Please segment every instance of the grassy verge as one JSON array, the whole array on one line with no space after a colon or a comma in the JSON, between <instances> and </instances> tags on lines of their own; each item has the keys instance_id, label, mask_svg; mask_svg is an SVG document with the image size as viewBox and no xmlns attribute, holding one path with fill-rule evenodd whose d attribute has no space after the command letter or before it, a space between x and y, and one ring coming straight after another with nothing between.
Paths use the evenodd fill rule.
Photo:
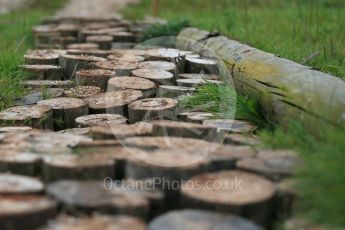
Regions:
<instances>
[{"instance_id":1,"label":"grassy verge","mask_svg":"<svg viewBox=\"0 0 345 230\"><path fill-rule=\"evenodd\" d=\"M55 1L33 0L31 4L24 9L5 15L0 15L0 48L1 52L0 59L0 110L12 105L14 99L22 94L22 89L18 83L26 77L18 70L18 65L22 63L24 52L31 47L32 43L31 36L31 27L41 22L41 20L50 15L57 9L63 5L66 0Z\"/></svg>"},{"instance_id":2,"label":"grassy verge","mask_svg":"<svg viewBox=\"0 0 345 230\"><path fill-rule=\"evenodd\" d=\"M345 16L344 12L345 8L345 2L341 0L241 0L219 0L215 1L197 0L190 1L174 0L161 0L161 17L171 20L185 19L191 22L195 26L209 30L217 30L227 35L232 38L249 44L255 47L322 70L341 77L345 77ZM141 18L150 11L150 0L142 0L140 4L127 8L125 12L126 17L135 18Z\"/></svg>"}]
</instances>

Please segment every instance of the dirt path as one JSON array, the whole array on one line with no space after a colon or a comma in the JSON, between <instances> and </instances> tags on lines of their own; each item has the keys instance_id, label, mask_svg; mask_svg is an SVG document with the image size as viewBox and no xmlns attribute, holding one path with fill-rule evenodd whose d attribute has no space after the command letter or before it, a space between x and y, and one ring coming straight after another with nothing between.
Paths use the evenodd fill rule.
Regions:
<instances>
[{"instance_id":1,"label":"dirt path","mask_svg":"<svg viewBox=\"0 0 345 230\"><path fill-rule=\"evenodd\" d=\"M128 4L137 2L139 0L70 0L70 3L68 4L56 14L59 16L78 16L99 17L104 17L113 16L119 12L122 8Z\"/></svg>"}]
</instances>

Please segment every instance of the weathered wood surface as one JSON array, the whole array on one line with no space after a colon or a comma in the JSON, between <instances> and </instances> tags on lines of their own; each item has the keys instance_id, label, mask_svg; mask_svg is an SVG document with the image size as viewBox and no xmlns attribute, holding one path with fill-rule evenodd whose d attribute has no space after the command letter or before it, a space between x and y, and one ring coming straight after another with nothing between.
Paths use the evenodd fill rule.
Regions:
<instances>
[{"instance_id":1,"label":"weathered wood surface","mask_svg":"<svg viewBox=\"0 0 345 230\"><path fill-rule=\"evenodd\" d=\"M258 50L249 46L227 38L223 36L216 36L209 32L193 28L186 28L179 33L176 44L179 49L196 51L211 57L216 58L220 61L223 73L227 73L227 77L226 81L234 85L238 92L242 94L248 95L258 100L263 108L267 117L282 124L286 124L290 121L295 119L304 123L306 127L316 131L319 127L315 125L324 122L344 126L345 122L345 81L327 74L279 57L275 55Z\"/></svg>"}]
</instances>

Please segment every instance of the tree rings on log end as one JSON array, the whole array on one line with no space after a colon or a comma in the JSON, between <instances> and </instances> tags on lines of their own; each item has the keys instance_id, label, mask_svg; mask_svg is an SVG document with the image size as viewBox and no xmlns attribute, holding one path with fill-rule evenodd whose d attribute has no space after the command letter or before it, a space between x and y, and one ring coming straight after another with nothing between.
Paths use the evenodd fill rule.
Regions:
<instances>
[{"instance_id":1,"label":"tree rings on log end","mask_svg":"<svg viewBox=\"0 0 345 230\"><path fill-rule=\"evenodd\" d=\"M0 112L0 123L4 123L2 125L24 125L30 126L34 128L41 129L52 129L52 122L53 124L52 116L52 112L50 107L45 105L34 105L30 106L19 106L10 108Z\"/></svg>"},{"instance_id":2,"label":"tree rings on log end","mask_svg":"<svg viewBox=\"0 0 345 230\"><path fill-rule=\"evenodd\" d=\"M253 133L257 128L257 127L248 122L244 121L236 120L220 119L216 119L214 120L207 120L203 122L203 124L211 126L218 128L218 131L225 133Z\"/></svg>"},{"instance_id":3,"label":"tree rings on log end","mask_svg":"<svg viewBox=\"0 0 345 230\"><path fill-rule=\"evenodd\" d=\"M16 195L33 194L37 194L43 192L44 188L44 186L42 182L35 178L10 174L0 174L0 196L5 195Z\"/></svg>"},{"instance_id":4,"label":"tree rings on log end","mask_svg":"<svg viewBox=\"0 0 345 230\"><path fill-rule=\"evenodd\" d=\"M132 103L128 106L129 114L129 121L132 123L148 120L167 119L172 120L176 120L176 114L177 100L169 98L147 98L149 99L144 99L136 101Z\"/></svg>"},{"instance_id":5,"label":"tree rings on log end","mask_svg":"<svg viewBox=\"0 0 345 230\"><path fill-rule=\"evenodd\" d=\"M76 125L81 128L84 127L90 127L100 125L115 125L126 124L127 120L126 118L118 114L95 114L91 115L87 115L80 117L76 118Z\"/></svg>"},{"instance_id":6,"label":"tree rings on log end","mask_svg":"<svg viewBox=\"0 0 345 230\"><path fill-rule=\"evenodd\" d=\"M272 219L272 205L273 199L276 193L276 187L272 182L254 174L238 171L222 171L220 172L204 174L196 176L187 181L182 184L181 193L181 206L188 208L196 208L217 211L227 212L242 216L264 226L268 226Z\"/></svg>"},{"instance_id":7,"label":"tree rings on log end","mask_svg":"<svg viewBox=\"0 0 345 230\"><path fill-rule=\"evenodd\" d=\"M67 49L71 50L75 49L80 50L86 50L99 49L99 44L93 43L76 43L74 44L69 44L67 47Z\"/></svg>"},{"instance_id":8,"label":"tree rings on log end","mask_svg":"<svg viewBox=\"0 0 345 230\"><path fill-rule=\"evenodd\" d=\"M186 209L188 210L172 211L158 217L151 221L148 227L149 230L159 230L163 229L168 230L208 230L212 229L223 230L262 230L262 228L255 224L243 218L236 216L228 214L198 210Z\"/></svg>"},{"instance_id":9,"label":"tree rings on log end","mask_svg":"<svg viewBox=\"0 0 345 230\"><path fill-rule=\"evenodd\" d=\"M94 86L77 86L77 87L69 89L64 91L64 95L67 97L81 98L80 99L91 97L97 95L101 93L101 88Z\"/></svg>"},{"instance_id":10,"label":"tree rings on log end","mask_svg":"<svg viewBox=\"0 0 345 230\"><path fill-rule=\"evenodd\" d=\"M219 74L219 70L217 62L213 60L196 58L186 58L186 72L189 73L194 73L199 74L201 73L214 74L218 75Z\"/></svg>"},{"instance_id":11,"label":"tree rings on log end","mask_svg":"<svg viewBox=\"0 0 345 230\"><path fill-rule=\"evenodd\" d=\"M73 83L72 81L63 81L45 80L26 80L28 81L24 81L21 83L24 87L31 88L41 89L44 88L63 88L63 89L72 87Z\"/></svg>"},{"instance_id":12,"label":"tree rings on log end","mask_svg":"<svg viewBox=\"0 0 345 230\"><path fill-rule=\"evenodd\" d=\"M112 190L105 187L103 180L101 181L61 181L47 185L47 193L61 202L66 210L71 213L82 212L90 213L94 211L111 214L121 214L135 216L143 219L147 219L149 211L149 202L147 198L141 195L131 193L115 192Z\"/></svg>"},{"instance_id":13,"label":"tree rings on log end","mask_svg":"<svg viewBox=\"0 0 345 230\"><path fill-rule=\"evenodd\" d=\"M145 55L145 59L149 61L165 61L178 63L178 58L179 60L180 56L179 50L175 49L165 48L160 48L156 49L151 49L146 51Z\"/></svg>"},{"instance_id":14,"label":"tree rings on log end","mask_svg":"<svg viewBox=\"0 0 345 230\"><path fill-rule=\"evenodd\" d=\"M158 91L158 97L176 98L182 96L188 95L193 93L194 91L195 93L195 88L178 86L166 85L160 85Z\"/></svg>"},{"instance_id":15,"label":"tree rings on log end","mask_svg":"<svg viewBox=\"0 0 345 230\"><path fill-rule=\"evenodd\" d=\"M123 76L125 77L119 77L110 79L108 83L108 92L109 92L126 89L139 90L143 92L144 97L151 97L155 95L156 93L156 87L155 83L147 79L135 77L127 77Z\"/></svg>"},{"instance_id":16,"label":"tree rings on log end","mask_svg":"<svg viewBox=\"0 0 345 230\"><path fill-rule=\"evenodd\" d=\"M166 71L171 73L174 74L175 78L177 75L177 67L174 63L162 61L146 61L139 64L139 66L140 69L153 69L157 70Z\"/></svg>"},{"instance_id":17,"label":"tree rings on log end","mask_svg":"<svg viewBox=\"0 0 345 230\"><path fill-rule=\"evenodd\" d=\"M61 55L57 52L53 50L30 50L24 55L25 61L25 63L33 65L58 65L59 61L59 56Z\"/></svg>"},{"instance_id":18,"label":"tree rings on log end","mask_svg":"<svg viewBox=\"0 0 345 230\"><path fill-rule=\"evenodd\" d=\"M132 72L133 75L137 77L148 79L154 81L156 84L161 85L175 85L176 83L174 76L172 73L165 71L153 69L137 69Z\"/></svg>"},{"instance_id":19,"label":"tree rings on log end","mask_svg":"<svg viewBox=\"0 0 345 230\"><path fill-rule=\"evenodd\" d=\"M38 80L63 80L64 78L62 71L62 69L60 66L52 65L21 65L20 68L23 69L24 72L28 74L31 79Z\"/></svg>"},{"instance_id":20,"label":"tree rings on log end","mask_svg":"<svg viewBox=\"0 0 345 230\"><path fill-rule=\"evenodd\" d=\"M138 68L138 63L130 62L114 61L114 60L112 61L107 61L99 62L95 63L95 67L97 68L111 70L115 72L117 76L131 76L132 71Z\"/></svg>"},{"instance_id":21,"label":"tree rings on log end","mask_svg":"<svg viewBox=\"0 0 345 230\"><path fill-rule=\"evenodd\" d=\"M80 70L76 72L76 81L78 86L96 86L100 88L104 91L106 92L109 79L116 77L116 73L114 71L102 69L93 69L89 70Z\"/></svg>"},{"instance_id":22,"label":"tree rings on log end","mask_svg":"<svg viewBox=\"0 0 345 230\"><path fill-rule=\"evenodd\" d=\"M145 60L144 57L136 55L127 55L129 54L123 55L119 55L113 54L109 56L108 55L107 59L116 61L131 62L136 63L143 62Z\"/></svg>"},{"instance_id":23,"label":"tree rings on log end","mask_svg":"<svg viewBox=\"0 0 345 230\"><path fill-rule=\"evenodd\" d=\"M128 90L120 90L113 92L109 92L101 94L98 95L88 99L89 103L90 112L94 114L100 113L102 114L106 113L113 114L118 114L127 116L128 112L128 105L133 102L143 97L143 95L141 91L136 90L132 90L126 89Z\"/></svg>"},{"instance_id":24,"label":"tree rings on log end","mask_svg":"<svg viewBox=\"0 0 345 230\"><path fill-rule=\"evenodd\" d=\"M38 105L42 105L49 106L53 111L54 126L54 130L58 131L61 130L75 127L75 119L82 116L87 115L89 112L88 104L84 101L80 99L74 98L62 97L60 98L55 98L42 101L38 102Z\"/></svg>"}]
</instances>

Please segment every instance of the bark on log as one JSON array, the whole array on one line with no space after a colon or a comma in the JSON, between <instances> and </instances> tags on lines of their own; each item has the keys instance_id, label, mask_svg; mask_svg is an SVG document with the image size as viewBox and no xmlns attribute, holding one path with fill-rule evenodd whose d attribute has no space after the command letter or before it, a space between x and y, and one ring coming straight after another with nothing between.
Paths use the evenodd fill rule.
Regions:
<instances>
[{"instance_id":1,"label":"bark on log","mask_svg":"<svg viewBox=\"0 0 345 230\"><path fill-rule=\"evenodd\" d=\"M71 88L73 84L73 82L68 80L69 81L62 81L44 80L26 80L28 81L23 81L22 84L24 87L31 88L43 89L48 88Z\"/></svg>"},{"instance_id":2,"label":"bark on log","mask_svg":"<svg viewBox=\"0 0 345 230\"><path fill-rule=\"evenodd\" d=\"M53 119L52 112L50 107L45 105L33 105L31 106L18 106L10 108L0 112L0 123L3 125L17 125L30 126L34 128L41 129L53 129Z\"/></svg>"},{"instance_id":3,"label":"bark on log","mask_svg":"<svg viewBox=\"0 0 345 230\"><path fill-rule=\"evenodd\" d=\"M6 153L4 153L0 154L0 172L10 172L14 174L20 175L31 176L36 176L37 174L37 169L40 163L41 159L39 155L31 153L20 153L17 151L12 151L6 150Z\"/></svg>"},{"instance_id":4,"label":"bark on log","mask_svg":"<svg viewBox=\"0 0 345 230\"><path fill-rule=\"evenodd\" d=\"M64 79L64 75L63 74L62 69L60 66L48 65L21 65L20 67L23 71L29 75L28 77L31 79L38 80L62 80Z\"/></svg>"},{"instance_id":5,"label":"bark on log","mask_svg":"<svg viewBox=\"0 0 345 230\"><path fill-rule=\"evenodd\" d=\"M124 77L119 77L110 79L108 82L108 92L113 92L119 90L127 89L138 90L142 91L144 97L152 97L156 95L156 87L155 83L147 79L135 77L128 77L122 76Z\"/></svg>"},{"instance_id":6,"label":"bark on log","mask_svg":"<svg viewBox=\"0 0 345 230\"><path fill-rule=\"evenodd\" d=\"M7 195L20 195L37 194L42 193L44 189L44 185L41 181L37 179L32 177L22 176L11 174L0 174L0 196Z\"/></svg>"},{"instance_id":7,"label":"bark on log","mask_svg":"<svg viewBox=\"0 0 345 230\"><path fill-rule=\"evenodd\" d=\"M130 76L132 75L132 71L138 68L138 63L129 62L115 61L105 61L103 62L99 62L95 63L95 67L97 68L115 71L118 77L119 76Z\"/></svg>"},{"instance_id":8,"label":"bark on log","mask_svg":"<svg viewBox=\"0 0 345 230\"><path fill-rule=\"evenodd\" d=\"M102 89L102 91L106 91L107 90L108 82L110 79L116 76L116 73L110 70L100 69L94 69L90 70L80 70L76 72L76 81L78 86L96 86Z\"/></svg>"},{"instance_id":9,"label":"bark on log","mask_svg":"<svg viewBox=\"0 0 345 230\"><path fill-rule=\"evenodd\" d=\"M76 126L80 128L96 126L101 125L116 125L125 124L127 123L127 119L124 117L118 114L95 114L93 115L88 115L76 118Z\"/></svg>"},{"instance_id":10,"label":"bark on log","mask_svg":"<svg viewBox=\"0 0 345 230\"><path fill-rule=\"evenodd\" d=\"M138 69L133 71L132 70L132 74L137 77L142 78L148 79L155 82L158 85L176 85L176 79L175 79L173 74L169 72L161 70L151 69Z\"/></svg>"},{"instance_id":11,"label":"bark on log","mask_svg":"<svg viewBox=\"0 0 345 230\"><path fill-rule=\"evenodd\" d=\"M77 87L69 89L64 91L64 95L67 97L71 97L78 98L82 99L87 98L94 96L95 96L101 93L101 88L94 86L77 86Z\"/></svg>"},{"instance_id":12,"label":"bark on log","mask_svg":"<svg viewBox=\"0 0 345 230\"><path fill-rule=\"evenodd\" d=\"M124 116L127 117L128 113L128 105L133 102L143 97L143 95L141 91L133 90L118 90L120 91L111 92L100 94L91 98L87 99L89 103L90 113L95 114L105 113L112 114L119 114Z\"/></svg>"},{"instance_id":13,"label":"bark on log","mask_svg":"<svg viewBox=\"0 0 345 230\"><path fill-rule=\"evenodd\" d=\"M29 50L24 56L26 65L27 64L36 65L58 65L59 63L59 55L61 55L53 50Z\"/></svg>"},{"instance_id":14,"label":"bark on log","mask_svg":"<svg viewBox=\"0 0 345 230\"><path fill-rule=\"evenodd\" d=\"M186 209L188 210L172 211L158 217L151 221L148 227L148 230L159 230L163 229L168 230L207 230L211 229L224 230L262 230L262 228L255 224L243 218L237 216L215 212L204 211L200 210Z\"/></svg>"},{"instance_id":15,"label":"bark on log","mask_svg":"<svg viewBox=\"0 0 345 230\"><path fill-rule=\"evenodd\" d=\"M110 214L123 214L138 217L143 219L147 219L149 210L149 202L147 198L141 195L129 193L117 192L112 191L105 188L103 181L87 181L83 182L77 181L61 181L55 183L49 184L47 188L47 193L63 204L63 208L68 212L74 214L81 212L86 213L91 213L95 211Z\"/></svg>"},{"instance_id":16,"label":"bark on log","mask_svg":"<svg viewBox=\"0 0 345 230\"><path fill-rule=\"evenodd\" d=\"M339 78L320 72L299 64L253 48L222 36L210 36L211 33L193 28L188 28L181 31L177 39L176 46L181 49L186 49L203 53L218 59L223 62L222 72L229 72L227 81L233 84L239 93L247 95L254 98L259 101L267 117L272 120L284 125L288 124L292 120L297 120L302 122L308 129L318 132L319 126L314 124L324 123L344 126L345 122L345 82Z\"/></svg>"},{"instance_id":17,"label":"bark on log","mask_svg":"<svg viewBox=\"0 0 345 230\"><path fill-rule=\"evenodd\" d=\"M112 45L113 38L112 36L102 35L97 35L93 36L87 36L86 38L86 42L89 43L95 43L99 45L99 49L104 50L110 50Z\"/></svg>"},{"instance_id":18,"label":"bark on log","mask_svg":"<svg viewBox=\"0 0 345 230\"><path fill-rule=\"evenodd\" d=\"M28 195L18 196L20 195L13 196L7 195L9 196L2 196L0 202L0 229L22 230L23 229L31 230L35 230L39 228L51 219L55 217L56 213L57 206L56 202L51 199L41 196L32 195Z\"/></svg>"},{"instance_id":19,"label":"bark on log","mask_svg":"<svg viewBox=\"0 0 345 230\"><path fill-rule=\"evenodd\" d=\"M89 112L88 104L82 100L81 99L60 97L62 98L55 98L42 101L38 102L38 105L42 105L49 106L53 111L54 126L54 130L57 131L70 128L74 128L75 126L75 119L80 116L87 115Z\"/></svg>"},{"instance_id":20,"label":"bark on log","mask_svg":"<svg viewBox=\"0 0 345 230\"><path fill-rule=\"evenodd\" d=\"M169 98L147 98L149 99L144 99L133 102L128 107L129 122L134 123L142 121L151 120L163 119L176 120L176 113L177 101L173 99Z\"/></svg>"},{"instance_id":21,"label":"bark on log","mask_svg":"<svg viewBox=\"0 0 345 230\"><path fill-rule=\"evenodd\" d=\"M163 97L170 98L176 98L182 96L189 95L195 92L195 88L178 86L164 85L160 85L158 91L158 97L165 98Z\"/></svg>"},{"instance_id":22,"label":"bark on log","mask_svg":"<svg viewBox=\"0 0 345 230\"><path fill-rule=\"evenodd\" d=\"M151 69L165 71L172 73L176 78L179 76L178 70L176 64L170 62L162 61L146 61L139 64L139 66L140 69Z\"/></svg>"},{"instance_id":23,"label":"bark on log","mask_svg":"<svg viewBox=\"0 0 345 230\"><path fill-rule=\"evenodd\" d=\"M273 211L273 201L276 191L276 186L271 182L259 176L239 171L222 171L222 172L203 174L194 177L182 184L181 193L181 205L185 208L195 208L232 213L249 219L267 228L272 223Z\"/></svg>"},{"instance_id":24,"label":"bark on log","mask_svg":"<svg viewBox=\"0 0 345 230\"><path fill-rule=\"evenodd\" d=\"M284 180L278 184L278 192L276 202L276 217L280 220L285 220L288 218L290 218L297 209L297 205L300 200L298 199L300 198L297 190L296 187L297 182L293 179L286 179L288 180Z\"/></svg>"}]
</instances>

